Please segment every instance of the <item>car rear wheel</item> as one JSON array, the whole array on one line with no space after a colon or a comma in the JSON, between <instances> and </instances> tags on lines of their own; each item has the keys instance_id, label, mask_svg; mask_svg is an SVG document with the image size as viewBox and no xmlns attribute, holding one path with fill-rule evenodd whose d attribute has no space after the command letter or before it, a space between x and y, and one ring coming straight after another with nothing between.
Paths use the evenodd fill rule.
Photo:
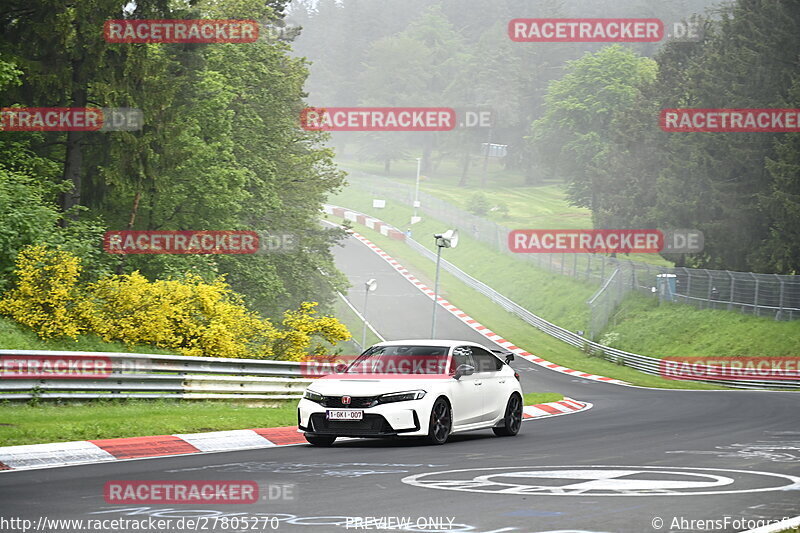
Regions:
<instances>
[{"instance_id":1,"label":"car rear wheel","mask_svg":"<svg viewBox=\"0 0 800 533\"><path fill-rule=\"evenodd\" d=\"M331 446L335 441L337 437L333 436L321 435L312 435L305 433L304 435L307 441L311 444L317 446Z\"/></svg>"},{"instance_id":2,"label":"car rear wheel","mask_svg":"<svg viewBox=\"0 0 800 533\"><path fill-rule=\"evenodd\" d=\"M427 440L432 444L440 445L445 443L449 437L452 426L452 419L450 407L445 398L438 398L432 407Z\"/></svg>"},{"instance_id":3,"label":"car rear wheel","mask_svg":"<svg viewBox=\"0 0 800 533\"><path fill-rule=\"evenodd\" d=\"M521 427L522 417L523 411L521 397L517 394L512 394L508 401L502 426L492 428L496 436L513 436L518 434Z\"/></svg>"}]
</instances>

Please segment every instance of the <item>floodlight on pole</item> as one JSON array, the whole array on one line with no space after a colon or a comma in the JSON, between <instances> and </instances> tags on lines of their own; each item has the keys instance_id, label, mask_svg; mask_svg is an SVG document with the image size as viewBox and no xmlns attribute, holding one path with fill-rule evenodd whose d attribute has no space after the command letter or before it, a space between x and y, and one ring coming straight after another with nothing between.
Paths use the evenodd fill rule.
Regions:
<instances>
[{"instance_id":1,"label":"floodlight on pole","mask_svg":"<svg viewBox=\"0 0 800 533\"><path fill-rule=\"evenodd\" d=\"M363 319L362 344L362 349L366 349L367 319L367 311L368 297L369 293L375 291L377 288L377 281L374 279L370 279L365 282L365 293L364 304Z\"/></svg>"},{"instance_id":2,"label":"floodlight on pole","mask_svg":"<svg viewBox=\"0 0 800 533\"><path fill-rule=\"evenodd\" d=\"M441 254L442 248L456 248L459 239L457 230L452 229L440 234L434 234L437 251L437 256L435 276L433 304L431 328L431 339L435 339L436 321L436 314L438 299L438 290Z\"/></svg>"},{"instance_id":3,"label":"floodlight on pole","mask_svg":"<svg viewBox=\"0 0 800 533\"><path fill-rule=\"evenodd\" d=\"M418 207L420 206L419 199L419 188L420 180L421 162L421 158L416 158L417 164L414 199L413 204L414 210L413 215L411 220L411 224L414 224L420 220L418 216Z\"/></svg>"}]
</instances>

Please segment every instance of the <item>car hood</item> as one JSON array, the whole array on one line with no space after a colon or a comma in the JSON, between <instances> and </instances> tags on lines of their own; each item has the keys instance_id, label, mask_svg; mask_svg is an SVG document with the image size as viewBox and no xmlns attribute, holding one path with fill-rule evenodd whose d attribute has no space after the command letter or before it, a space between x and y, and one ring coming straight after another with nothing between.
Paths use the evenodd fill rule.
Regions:
<instances>
[{"instance_id":1,"label":"car hood","mask_svg":"<svg viewBox=\"0 0 800 533\"><path fill-rule=\"evenodd\" d=\"M452 380L449 375L409 375L387 374L334 374L314 380L307 388L323 395L375 396L382 394L422 389L427 391L433 386Z\"/></svg>"}]
</instances>

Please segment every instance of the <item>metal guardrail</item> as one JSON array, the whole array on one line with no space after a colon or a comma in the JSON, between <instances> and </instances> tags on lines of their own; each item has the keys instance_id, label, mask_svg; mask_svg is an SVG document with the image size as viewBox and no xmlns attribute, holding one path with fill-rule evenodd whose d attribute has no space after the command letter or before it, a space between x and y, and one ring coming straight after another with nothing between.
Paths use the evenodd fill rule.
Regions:
<instances>
[{"instance_id":1,"label":"metal guardrail","mask_svg":"<svg viewBox=\"0 0 800 533\"><path fill-rule=\"evenodd\" d=\"M549 322L529 311L484 283L471 276L442 257L440 266L468 286L485 296L507 311L514 314L527 323L555 338L582 350L590 356L596 356L617 364L629 367L650 375L662 375L661 369L662 359L628 352L600 344ZM734 388L749 389L800 389L800 380L695 380ZM436 254L411 237L406 237L405 241L411 248L432 261L436 261Z\"/></svg>"},{"instance_id":2,"label":"metal guardrail","mask_svg":"<svg viewBox=\"0 0 800 533\"><path fill-rule=\"evenodd\" d=\"M278 400L297 399L311 380L302 378L301 363L284 361L203 357L125 353L23 350L0 350L0 359L10 356L59 358L58 357L102 359L110 360L110 372L101 376L82 378L0 378L0 400L59 399L141 398Z\"/></svg>"},{"instance_id":3,"label":"metal guardrail","mask_svg":"<svg viewBox=\"0 0 800 533\"><path fill-rule=\"evenodd\" d=\"M631 275L626 277L631 289L653 297L658 274L672 274L676 276L673 301L698 307L734 311L782 320L800 319L800 276L658 266L640 262L594 254L516 254L509 251L507 241L510 228L469 212L433 195L420 191L418 195L422 212L460 230L465 234L521 261L533 264L542 269L599 285L603 284L615 269L624 267ZM407 205L413 205L415 195L413 186L384 179L364 179L358 175L366 173L350 173L350 183L378 197L388 197ZM605 318L601 316L597 320L601 325Z\"/></svg>"},{"instance_id":4,"label":"metal guardrail","mask_svg":"<svg viewBox=\"0 0 800 533\"><path fill-rule=\"evenodd\" d=\"M507 311L513 313L527 323L555 338L585 351L587 355L600 357L611 362L633 368L647 374L662 376L662 359L628 352L600 344L549 322L526 309L460 269L445 259L441 259L441 266L455 277L473 289L487 297ZM762 381L748 380L698 380L704 382L736 388L751 389L800 389L800 380L766 380ZM412 248L432 261L436 261L436 254L415 240L408 238L406 241Z\"/></svg>"}]
</instances>

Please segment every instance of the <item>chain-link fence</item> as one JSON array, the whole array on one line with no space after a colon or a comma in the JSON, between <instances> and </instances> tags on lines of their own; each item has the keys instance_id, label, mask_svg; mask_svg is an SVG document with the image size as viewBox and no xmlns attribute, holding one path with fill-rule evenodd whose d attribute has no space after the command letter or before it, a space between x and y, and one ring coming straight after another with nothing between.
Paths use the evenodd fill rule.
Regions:
<instances>
[{"instance_id":1,"label":"chain-link fence","mask_svg":"<svg viewBox=\"0 0 800 533\"><path fill-rule=\"evenodd\" d=\"M623 268L617 268L605 282L593 297L587 302L590 309L590 316L588 338L594 340L599 333L605 328L614 312L624 297L632 288L630 283L626 283L626 277L630 275L630 270Z\"/></svg>"},{"instance_id":2,"label":"chain-link fence","mask_svg":"<svg viewBox=\"0 0 800 533\"><path fill-rule=\"evenodd\" d=\"M598 254L518 254L510 251L508 245L509 228L473 214L435 196L419 191L420 211L499 251L546 270L597 284L601 288L589 303L592 313L590 328L594 334L602 331L625 293L631 290L657 297L661 300L694 305L699 308L722 309L773 318L777 320L791 320L800 318L800 276L738 272L660 266ZM350 183L378 198L389 198L407 205L413 205L415 187L383 179L362 179L352 175Z\"/></svg>"}]
</instances>

